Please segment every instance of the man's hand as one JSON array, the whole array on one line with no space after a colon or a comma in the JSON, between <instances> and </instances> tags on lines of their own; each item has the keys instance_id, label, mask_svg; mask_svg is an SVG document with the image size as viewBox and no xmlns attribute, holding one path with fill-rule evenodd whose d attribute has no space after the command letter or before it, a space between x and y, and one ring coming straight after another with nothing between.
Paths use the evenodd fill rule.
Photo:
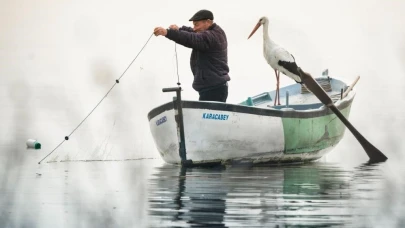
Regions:
<instances>
[{"instance_id":1,"label":"man's hand","mask_svg":"<svg viewBox=\"0 0 405 228\"><path fill-rule=\"evenodd\" d=\"M165 28L161 27L156 27L154 30L154 35L157 36L161 35L162 36L166 36L167 34L167 30Z\"/></svg>"},{"instance_id":2,"label":"man's hand","mask_svg":"<svg viewBox=\"0 0 405 228\"><path fill-rule=\"evenodd\" d=\"M179 30L179 27L177 25L173 24L172 26L171 24L169 28L175 30Z\"/></svg>"}]
</instances>

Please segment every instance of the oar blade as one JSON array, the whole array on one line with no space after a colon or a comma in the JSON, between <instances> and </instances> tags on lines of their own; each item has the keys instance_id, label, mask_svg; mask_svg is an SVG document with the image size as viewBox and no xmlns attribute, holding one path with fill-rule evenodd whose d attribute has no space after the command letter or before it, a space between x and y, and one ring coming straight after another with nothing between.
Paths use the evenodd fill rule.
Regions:
<instances>
[{"instance_id":1,"label":"oar blade","mask_svg":"<svg viewBox=\"0 0 405 228\"><path fill-rule=\"evenodd\" d=\"M331 109L345 125L352 133L362 146L370 159L369 161L370 163L383 162L387 160L387 157L379 150L374 146L358 132L356 128L351 124L337 108L333 103L331 99L318 83L313 79L311 75L305 72L300 68L298 68L301 78L303 82L307 87L320 101Z\"/></svg>"},{"instance_id":2,"label":"oar blade","mask_svg":"<svg viewBox=\"0 0 405 228\"><path fill-rule=\"evenodd\" d=\"M364 136L360 134L357 130L343 115L337 108L337 107L333 105L329 107L338 117L352 133L356 138L362 146L365 151L369 157L370 158L369 163L372 163L383 162L387 160L387 157L378 149L367 140Z\"/></svg>"}]
</instances>

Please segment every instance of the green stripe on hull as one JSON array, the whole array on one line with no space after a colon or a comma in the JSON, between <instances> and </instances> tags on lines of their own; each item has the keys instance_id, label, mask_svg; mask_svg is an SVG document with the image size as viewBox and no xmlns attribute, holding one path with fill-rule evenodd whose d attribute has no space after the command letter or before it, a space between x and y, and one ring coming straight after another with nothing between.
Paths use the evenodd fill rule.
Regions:
<instances>
[{"instance_id":1,"label":"green stripe on hull","mask_svg":"<svg viewBox=\"0 0 405 228\"><path fill-rule=\"evenodd\" d=\"M335 114L329 114L331 115L311 118L282 118L284 131L285 147L285 154L294 154L318 151L337 144L343 136L345 128L345 126ZM347 118L350 112L350 105L342 110L339 111Z\"/></svg>"}]
</instances>

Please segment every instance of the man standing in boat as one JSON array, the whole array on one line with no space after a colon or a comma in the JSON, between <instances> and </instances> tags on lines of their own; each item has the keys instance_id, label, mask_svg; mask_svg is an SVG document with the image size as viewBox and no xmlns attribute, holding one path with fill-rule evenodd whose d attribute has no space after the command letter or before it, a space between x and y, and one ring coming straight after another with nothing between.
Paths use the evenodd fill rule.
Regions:
<instances>
[{"instance_id":1,"label":"man standing in boat","mask_svg":"<svg viewBox=\"0 0 405 228\"><path fill-rule=\"evenodd\" d=\"M193 28L185 26L179 27L176 25L171 25L168 29L161 27L155 27L154 32L155 36L163 36L179 44L192 49L190 60L190 65L194 76L194 80L192 85L195 90L199 92L199 101L213 101L226 102L228 93L229 70L227 52L227 40L226 35L220 26L213 22L214 17L212 12L207 10L199 10L189 21L193 22Z\"/></svg>"}]
</instances>

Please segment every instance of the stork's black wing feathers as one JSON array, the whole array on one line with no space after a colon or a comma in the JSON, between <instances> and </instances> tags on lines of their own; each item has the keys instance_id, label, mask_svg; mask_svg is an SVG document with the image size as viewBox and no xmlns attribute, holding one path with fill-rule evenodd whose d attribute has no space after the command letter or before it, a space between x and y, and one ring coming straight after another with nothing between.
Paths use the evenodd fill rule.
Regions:
<instances>
[{"instance_id":1,"label":"stork's black wing feathers","mask_svg":"<svg viewBox=\"0 0 405 228\"><path fill-rule=\"evenodd\" d=\"M298 71L298 67L296 63L297 62L290 62L279 60L278 62L278 66L279 65L283 67L290 72L298 76L300 76L299 72ZM298 82L297 80L297 83L301 83L303 82Z\"/></svg>"}]
</instances>

